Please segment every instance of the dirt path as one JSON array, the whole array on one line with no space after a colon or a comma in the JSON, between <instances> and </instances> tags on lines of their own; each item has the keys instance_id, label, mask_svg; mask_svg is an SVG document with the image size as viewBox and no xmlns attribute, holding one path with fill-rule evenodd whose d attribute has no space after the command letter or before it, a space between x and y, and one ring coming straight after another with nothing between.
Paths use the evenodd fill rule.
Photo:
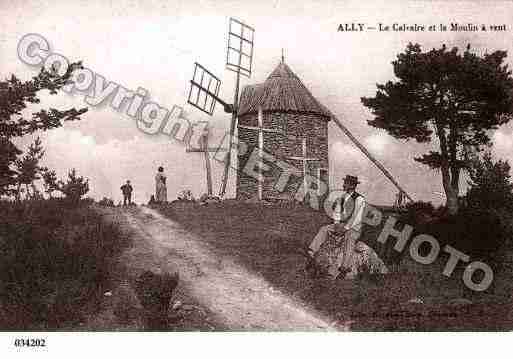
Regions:
<instances>
[{"instance_id":1,"label":"dirt path","mask_svg":"<svg viewBox=\"0 0 513 359\"><path fill-rule=\"evenodd\" d=\"M233 330L336 330L329 324L330 321L311 309L275 289L258 274L252 273L229 258L215 255L201 238L188 232L175 222L146 207L137 209L122 211L125 221L134 235L134 252L125 259L132 262L127 265L132 268L157 270L180 273L180 289L212 315L212 321L218 323L222 329Z\"/></svg>"}]
</instances>

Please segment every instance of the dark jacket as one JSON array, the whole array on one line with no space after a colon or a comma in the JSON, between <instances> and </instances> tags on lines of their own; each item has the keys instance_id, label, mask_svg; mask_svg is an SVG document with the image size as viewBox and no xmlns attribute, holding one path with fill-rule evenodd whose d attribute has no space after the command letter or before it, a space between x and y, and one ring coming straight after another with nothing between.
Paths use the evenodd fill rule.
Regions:
<instances>
[{"instance_id":1,"label":"dark jacket","mask_svg":"<svg viewBox=\"0 0 513 359\"><path fill-rule=\"evenodd\" d=\"M124 185L120 187L120 188L123 193L123 194L127 195L132 193L133 189L133 187L132 186L128 184L124 184Z\"/></svg>"}]
</instances>

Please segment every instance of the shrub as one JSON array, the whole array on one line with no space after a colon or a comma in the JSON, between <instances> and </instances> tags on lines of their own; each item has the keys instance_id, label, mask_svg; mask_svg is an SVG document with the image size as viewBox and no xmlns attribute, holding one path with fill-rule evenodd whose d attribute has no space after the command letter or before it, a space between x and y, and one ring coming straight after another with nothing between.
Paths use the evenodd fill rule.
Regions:
<instances>
[{"instance_id":1,"label":"shrub","mask_svg":"<svg viewBox=\"0 0 513 359\"><path fill-rule=\"evenodd\" d=\"M46 192L49 198L52 198L53 191L54 192L59 190L59 184L55 170L51 170L47 168L43 168L42 175L44 191Z\"/></svg>"},{"instance_id":2,"label":"shrub","mask_svg":"<svg viewBox=\"0 0 513 359\"><path fill-rule=\"evenodd\" d=\"M193 201L195 200L190 190L182 190L182 191L178 193L177 198L178 201Z\"/></svg>"},{"instance_id":3,"label":"shrub","mask_svg":"<svg viewBox=\"0 0 513 359\"><path fill-rule=\"evenodd\" d=\"M479 208L461 207L457 215L451 216L445 211L443 207L438 209L420 206L424 209L415 210L413 209L399 219L400 223L413 225L413 232L410 239L419 234L429 234L436 238L442 248L447 244L468 255L475 259L488 260L492 257L505 241L507 241L513 232L506 225L512 221L505 221L500 211L483 208ZM393 242L388 246L393 246Z\"/></svg>"},{"instance_id":4,"label":"shrub","mask_svg":"<svg viewBox=\"0 0 513 359\"><path fill-rule=\"evenodd\" d=\"M469 229L468 237L473 239L473 245L481 251L487 251L492 255L504 245L511 245L511 239L513 235L513 218L511 214L513 210L513 184L511 180L509 162L501 160L494 161L489 151L480 158L475 157L469 170L470 187L465 197L466 205L464 216L468 218L467 225Z\"/></svg>"},{"instance_id":5,"label":"shrub","mask_svg":"<svg viewBox=\"0 0 513 359\"><path fill-rule=\"evenodd\" d=\"M99 205L105 207L114 207L114 201L111 199L106 197L102 197L104 198L98 202Z\"/></svg>"},{"instance_id":6,"label":"shrub","mask_svg":"<svg viewBox=\"0 0 513 359\"><path fill-rule=\"evenodd\" d=\"M60 190L64 195L67 200L70 204L77 205L82 197L89 192L89 180L83 177L78 175L75 169L69 170L68 178L65 184L61 182L60 186Z\"/></svg>"},{"instance_id":7,"label":"shrub","mask_svg":"<svg viewBox=\"0 0 513 359\"><path fill-rule=\"evenodd\" d=\"M94 198L90 197L85 197L87 198L82 199L82 204L87 205L93 205L95 202Z\"/></svg>"},{"instance_id":8,"label":"shrub","mask_svg":"<svg viewBox=\"0 0 513 359\"><path fill-rule=\"evenodd\" d=\"M219 197L211 195L204 193L206 194L201 195L199 201L200 202L204 204L221 202L221 200Z\"/></svg>"},{"instance_id":9,"label":"shrub","mask_svg":"<svg viewBox=\"0 0 513 359\"><path fill-rule=\"evenodd\" d=\"M473 209L505 209L513 212L513 184L511 183L510 166L507 161L499 160L494 162L490 153L488 152L481 158L474 159L473 163L469 170L469 175L470 179L469 183L470 187L466 195L466 201L469 207Z\"/></svg>"},{"instance_id":10,"label":"shrub","mask_svg":"<svg viewBox=\"0 0 513 359\"><path fill-rule=\"evenodd\" d=\"M436 209L430 203L418 202L408 204L405 213L401 216L400 221L412 225L414 229L414 234L425 233L430 234L437 238L442 246L448 244L469 255L483 259L492 259L504 245L509 243L513 234L513 223L511 213L513 209L513 185L510 180L510 167L507 161L493 161L491 154L487 152L480 158L474 156L468 169L470 187L465 196L460 197L460 210L457 215L449 216L444 207Z\"/></svg>"},{"instance_id":11,"label":"shrub","mask_svg":"<svg viewBox=\"0 0 513 359\"><path fill-rule=\"evenodd\" d=\"M400 218L403 223L407 223L414 226L424 224L433 220L436 215L436 211L434 207L431 202L416 201L418 202L410 202L405 205L405 211Z\"/></svg>"}]
</instances>

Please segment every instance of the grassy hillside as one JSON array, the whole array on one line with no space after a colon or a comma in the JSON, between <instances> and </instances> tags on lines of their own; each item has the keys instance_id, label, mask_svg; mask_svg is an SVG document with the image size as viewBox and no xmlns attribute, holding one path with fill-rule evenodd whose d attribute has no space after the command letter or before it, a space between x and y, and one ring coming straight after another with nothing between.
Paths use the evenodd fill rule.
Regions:
<instances>
[{"instance_id":1,"label":"grassy hillside","mask_svg":"<svg viewBox=\"0 0 513 359\"><path fill-rule=\"evenodd\" d=\"M128 239L121 235L116 225L105 223L101 216L88 206L71 207L59 200L17 202L0 202L0 330L50 330L76 327L83 319L85 315L96 311L110 279L112 260L127 244Z\"/></svg>"},{"instance_id":2,"label":"grassy hillside","mask_svg":"<svg viewBox=\"0 0 513 359\"><path fill-rule=\"evenodd\" d=\"M307 303L330 316L340 323L350 323L353 330L402 330L497 329L512 328L510 315L512 307L488 293L475 294L465 289L461 282L461 271L457 270L454 276L449 279L441 275L445 260L425 267L404 259L393 273L379 277L361 278L354 281L311 280L303 272L305 261L299 250L313 238L320 226L331 221L326 216L297 204L275 205L226 201L222 203L203 206L194 203L176 202L166 206L157 207L161 213L179 222L189 230L199 235L219 254L231 256L241 264L261 275L276 288ZM375 242L382 228L365 226L362 239L380 253L391 253ZM451 300L463 297L472 300L473 304L462 307L451 304ZM412 298L422 298L424 304L408 303ZM390 256L386 260L389 264L395 259Z\"/></svg>"}]
</instances>

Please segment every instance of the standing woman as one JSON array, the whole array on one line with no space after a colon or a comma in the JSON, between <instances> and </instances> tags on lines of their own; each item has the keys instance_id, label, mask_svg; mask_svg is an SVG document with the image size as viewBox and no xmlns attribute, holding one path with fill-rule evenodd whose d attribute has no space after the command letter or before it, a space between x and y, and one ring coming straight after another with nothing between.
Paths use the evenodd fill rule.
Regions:
<instances>
[{"instance_id":1,"label":"standing woman","mask_svg":"<svg viewBox=\"0 0 513 359\"><path fill-rule=\"evenodd\" d=\"M167 192L166 181L166 177L163 172L164 172L164 168L163 167L159 167L157 173L155 177L156 185L156 200L158 203L167 202Z\"/></svg>"}]
</instances>

